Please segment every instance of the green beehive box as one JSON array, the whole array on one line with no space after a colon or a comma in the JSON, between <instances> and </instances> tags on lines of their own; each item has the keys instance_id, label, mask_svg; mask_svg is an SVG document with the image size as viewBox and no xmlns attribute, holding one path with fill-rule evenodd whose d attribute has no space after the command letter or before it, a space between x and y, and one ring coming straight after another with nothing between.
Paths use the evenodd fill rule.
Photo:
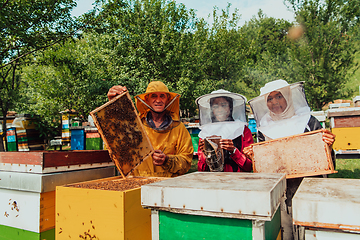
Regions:
<instances>
[{"instance_id":1,"label":"green beehive box","mask_svg":"<svg viewBox=\"0 0 360 240\"><path fill-rule=\"evenodd\" d=\"M215 240L230 240L234 239L251 240L281 240L281 230L280 201L284 194L286 186L285 174L268 173L246 173L212 172L197 172L155 183L148 184L141 187L141 201L143 208L151 208L152 234L152 240L182 239L195 240L200 239Z\"/></svg>"},{"instance_id":2,"label":"green beehive box","mask_svg":"<svg viewBox=\"0 0 360 240\"><path fill-rule=\"evenodd\" d=\"M85 146L86 150L102 150L103 148L103 142L99 133L96 127L85 127L85 137L86 141Z\"/></svg>"}]
</instances>

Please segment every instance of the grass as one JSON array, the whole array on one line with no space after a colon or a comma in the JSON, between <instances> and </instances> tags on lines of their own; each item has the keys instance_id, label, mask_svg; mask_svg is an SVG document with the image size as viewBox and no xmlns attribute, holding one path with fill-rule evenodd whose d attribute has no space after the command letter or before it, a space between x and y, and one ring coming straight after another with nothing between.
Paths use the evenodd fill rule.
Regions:
<instances>
[{"instance_id":1,"label":"grass","mask_svg":"<svg viewBox=\"0 0 360 240\"><path fill-rule=\"evenodd\" d=\"M338 173L328 175L329 178L345 178L356 179L360 179L360 159L336 159L336 169ZM197 170L197 157L194 157L192 161L191 167L188 173L196 172Z\"/></svg>"},{"instance_id":2,"label":"grass","mask_svg":"<svg viewBox=\"0 0 360 240\"><path fill-rule=\"evenodd\" d=\"M336 169L338 172L339 173L329 175L329 178L343 178L360 179L360 159L336 159Z\"/></svg>"}]
</instances>

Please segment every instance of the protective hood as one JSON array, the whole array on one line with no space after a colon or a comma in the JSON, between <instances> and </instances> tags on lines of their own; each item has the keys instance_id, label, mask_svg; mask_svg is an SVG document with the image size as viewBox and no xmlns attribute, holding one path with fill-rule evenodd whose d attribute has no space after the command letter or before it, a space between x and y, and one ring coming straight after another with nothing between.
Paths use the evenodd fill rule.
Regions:
<instances>
[{"instance_id":1,"label":"protective hood","mask_svg":"<svg viewBox=\"0 0 360 240\"><path fill-rule=\"evenodd\" d=\"M135 100L136 106L140 115L140 118L144 118L149 111L153 109L147 104L146 100L146 96L151 93L158 92L162 92L166 93L170 96L164 111L166 111L171 117L173 121L178 121L180 120L179 111L179 102L180 96L179 94L170 92L165 84L159 81L154 81L150 82L144 94L140 94L136 96L135 95Z\"/></svg>"},{"instance_id":2,"label":"protective hood","mask_svg":"<svg viewBox=\"0 0 360 240\"><path fill-rule=\"evenodd\" d=\"M310 118L310 113L311 111L306 98L303 85L304 82L300 82L292 84L288 84L285 80L280 79L267 83L264 87L260 89L260 95L257 97L252 99L248 102L252 109L258 130L264 134L266 139L273 139L303 133ZM273 98L281 98L287 103L283 104L282 112L277 112L272 109L271 102Z\"/></svg>"},{"instance_id":3,"label":"protective hood","mask_svg":"<svg viewBox=\"0 0 360 240\"><path fill-rule=\"evenodd\" d=\"M246 98L239 94L220 89L221 90L214 91L209 94L204 95L196 99L196 103L198 106L199 110L200 130L199 137L202 138L208 137L214 135L220 136L225 139L234 139L239 136L243 134L244 127L247 125L246 118Z\"/></svg>"}]
</instances>

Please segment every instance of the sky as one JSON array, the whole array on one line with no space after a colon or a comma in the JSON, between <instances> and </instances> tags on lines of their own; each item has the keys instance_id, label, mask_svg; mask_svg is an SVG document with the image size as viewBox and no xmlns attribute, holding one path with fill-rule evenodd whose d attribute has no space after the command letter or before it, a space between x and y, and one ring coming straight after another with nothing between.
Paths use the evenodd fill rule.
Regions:
<instances>
[{"instance_id":1,"label":"sky","mask_svg":"<svg viewBox=\"0 0 360 240\"><path fill-rule=\"evenodd\" d=\"M241 18L239 22L240 26L244 24L245 22L250 20L253 16L257 16L258 10L261 8L265 15L269 17L280 18L290 21L294 21L294 14L286 8L282 0L230 0L226 1L220 0L176 0L177 3L182 3L189 9L191 8L196 10L197 17L202 17L206 19L211 12L212 14L213 7L216 6L220 9L225 9L229 1L232 5L231 7L232 13L235 8L238 8L241 15ZM92 8L92 4L95 0L77 0L77 7L72 11L73 16L79 16Z\"/></svg>"}]
</instances>

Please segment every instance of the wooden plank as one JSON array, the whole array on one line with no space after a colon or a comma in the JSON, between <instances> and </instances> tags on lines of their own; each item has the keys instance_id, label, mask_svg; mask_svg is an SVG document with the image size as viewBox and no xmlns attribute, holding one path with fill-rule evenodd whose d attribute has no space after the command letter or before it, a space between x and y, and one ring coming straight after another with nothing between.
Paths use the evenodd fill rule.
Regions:
<instances>
[{"instance_id":1,"label":"wooden plank","mask_svg":"<svg viewBox=\"0 0 360 240\"><path fill-rule=\"evenodd\" d=\"M34 192L40 193L45 192L54 191L56 186L77 182L85 181L90 180L113 176L115 172L114 167L103 167L105 168L87 169L79 171L70 171L58 173L42 174L25 173L17 172L12 172L0 171L0 188L15 190Z\"/></svg>"},{"instance_id":2,"label":"wooden plank","mask_svg":"<svg viewBox=\"0 0 360 240\"><path fill-rule=\"evenodd\" d=\"M252 220L226 218L222 218L203 216L198 216L183 214L177 214L160 210L159 215L159 240L176 239L181 239L196 240L200 239L215 240L231 240L235 239L252 240Z\"/></svg>"},{"instance_id":3,"label":"wooden plank","mask_svg":"<svg viewBox=\"0 0 360 240\"><path fill-rule=\"evenodd\" d=\"M126 176L148 156L149 156L154 150L142 124L141 120L137 112L128 92L125 92L91 112L90 113L99 132L109 152L112 159L120 172Z\"/></svg>"},{"instance_id":4,"label":"wooden plank","mask_svg":"<svg viewBox=\"0 0 360 240\"><path fill-rule=\"evenodd\" d=\"M89 164L94 163L102 163L111 162L110 155L109 157L108 151L104 150L82 150L78 151L67 151L53 152L49 151L44 154L44 168L51 167L57 167L71 165Z\"/></svg>"},{"instance_id":5,"label":"wooden plank","mask_svg":"<svg viewBox=\"0 0 360 240\"><path fill-rule=\"evenodd\" d=\"M344 108L340 109L337 109L329 110L327 116L328 118L333 117L350 116L356 116L360 115L360 108Z\"/></svg>"},{"instance_id":6,"label":"wooden plank","mask_svg":"<svg viewBox=\"0 0 360 240\"><path fill-rule=\"evenodd\" d=\"M113 164L107 150L82 150L80 151L47 151L25 152L0 152L0 170L5 171L27 172L38 173L44 173L66 171L106 166Z\"/></svg>"},{"instance_id":7,"label":"wooden plank","mask_svg":"<svg viewBox=\"0 0 360 240\"><path fill-rule=\"evenodd\" d=\"M121 237L124 233L124 201L123 192L69 187L57 187L56 192L56 240L69 239L81 239L80 235L84 238L89 235L92 237L96 236L95 239L104 239L108 240L125 239ZM135 190L140 192L140 189Z\"/></svg>"},{"instance_id":8,"label":"wooden plank","mask_svg":"<svg viewBox=\"0 0 360 240\"><path fill-rule=\"evenodd\" d=\"M341 117L334 117L334 124L333 128L337 128L352 127L360 127L360 116L345 116Z\"/></svg>"},{"instance_id":9,"label":"wooden plank","mask_svg":"<svg viewBox=\"0 0 360 240\"><path fill-rule=\"evenodd\" d=\"M253 171L256 173L286 173L288 178L326 174L337 172L334 169L331 156L331 150L327 144L322 139L322 130L314 131L291 136L253 144L254 157L253 162Z\"/></svg>"},{"instance_id":10,"label":"wooden plank","mask_svg":"<svg viewBox=\"0 0 360 240\"><path fill-rule=\"evenodd\" d=\"M148 184L141 187L141 200L143 207L148 207L152 209L164 209L167 211L196 215L211 215L216 217L258 219L271 220L279 205L286 188L285 174L277 173L263 173L259 174L249 173L217 172L195 172L159 182Z\"/></svg>"},{"instance_id":11,"label":"wooden plank","mask_svg":"<svg viewBox=\"0 0 360 240\"><path fill-rule=\"evenodd\" d=\"M52 192L41 193L40 196L40 232L43 232L55 228L55 191L50 191Z\"/></svg>"},{"instance_id":12,"label":"wooden plank","mask_svg":"<svg viewBox=\"0 0 360 240\"><path fill-rule=\"evenodd\" d=\"M141 205L141 193L140 189L136 190L136 191L132 190L130 191L126 191L124 195L124 220L125 224L124 233L124 239L151 239L151 209L143 209Z\"/></svg>"},{"instance_id":13,"label":"wooden plank","mask_svg":"<svg viewBox=\"0 0 360 240\"><path fill-rule=\"evenodd\" d=\"M3 189L0 188L0 211L1 215L0 220L0 225L2 225L24 230L36 233L40 232L39 222L40 222L39 218L40 212L39 213L40 201L40 193L18 191Z\"/></svg>"},{"instance_id":14,"label":"wooden plank","mask_svg":"<svg viewBox=\"0 0 360 240\"><path fill-rule=\"evenodd\" d=\"M43 161L43 152L0 152L0 163L4 163L21 164L38 165L42 165Z\"/></svg>"}]
</instances>

